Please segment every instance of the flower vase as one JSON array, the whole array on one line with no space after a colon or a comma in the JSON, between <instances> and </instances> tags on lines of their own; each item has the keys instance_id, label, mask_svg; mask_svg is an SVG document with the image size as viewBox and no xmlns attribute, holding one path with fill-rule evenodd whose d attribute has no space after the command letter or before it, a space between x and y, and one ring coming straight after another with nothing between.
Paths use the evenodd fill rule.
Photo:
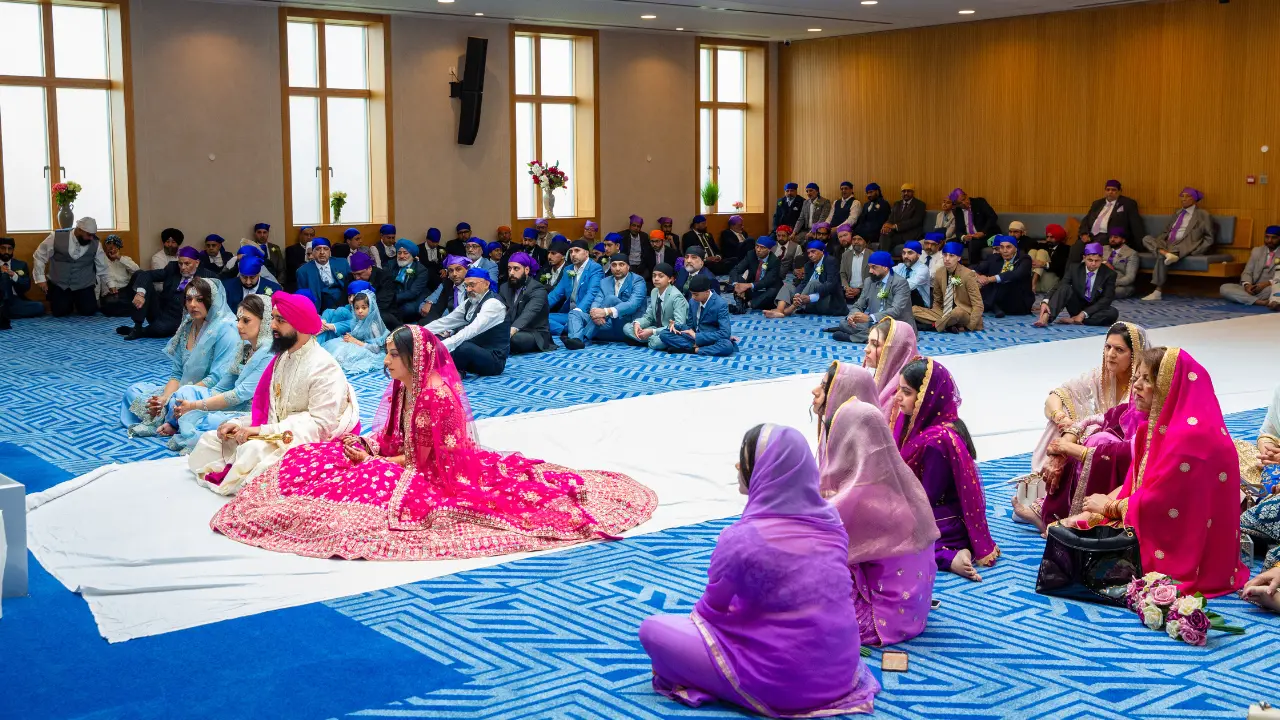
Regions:
<instances>
[{"instance_id":1,"label":"flower vase","mask_svg":"<svg viewBox=\"0 0 1280 720\"><path fill-rule=\"evenodd\" d=\"M555 197L551 188L543 188L543 199L544 213L546 218L551 219L555 218L554 211Z\"/></svg>"},{"instance_id":2,"label":"flower vase","mask_svg":"<svg viewBox=\"0 0 1280 720\"><path fill-rule=\"evenodd\" d=\"M705 208L704 215L711 215L715 213L715 206L706 206Z\"/></svg>"},{"instance_id":3,"label":"flower vase","mask_svg":"<svg viewBox=\"0 0 1280 720\"><path fill-rule=\"evenodd\" d=\"M72 206L69 202L59 206L57 218L59 229L69 229L73 227L75 223L75 217Z\"/></svg>"}]
</instances>

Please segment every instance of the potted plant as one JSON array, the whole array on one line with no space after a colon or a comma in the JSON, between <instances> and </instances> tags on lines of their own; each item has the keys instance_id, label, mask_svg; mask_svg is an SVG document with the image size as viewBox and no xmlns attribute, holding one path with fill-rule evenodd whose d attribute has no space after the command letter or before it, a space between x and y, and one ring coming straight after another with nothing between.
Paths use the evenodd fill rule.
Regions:
<instances>
[{"instance_id":1,"label":"potted plant","mask_svg":"<svg viewBox=\"0 0 1280 720\"><path fill-rule=\"evenodd\" d=\"M701 189L701 198L708 214L714 213L716 208L720 193L718 185L715 181L708 180Z\"/></svg>"},{"instance_id":2,"label":"potted plant","mask_svg":"<svg viewBox=\"0 0 1280 720\"><path fill-rule=\"evenodd\" d=\"M343 208L347 201L347 194L342 191L333 191L330 197L330 204L333 215L332 223L336 224L340 223L340 216Z\"/></svg>"}]
</instances>

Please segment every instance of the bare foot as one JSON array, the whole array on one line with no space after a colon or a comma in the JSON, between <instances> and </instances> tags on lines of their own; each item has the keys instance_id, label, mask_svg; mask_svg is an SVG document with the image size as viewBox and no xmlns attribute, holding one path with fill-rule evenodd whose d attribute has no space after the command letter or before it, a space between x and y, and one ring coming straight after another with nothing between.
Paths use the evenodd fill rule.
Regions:
<instances>
[{"instance_id":1,"label":"bare foot","mask_svg":"<svg viewBox=\"0 0 1280 720\"><path fill-rule=\"evenodd\" d=\"M1032 507L1021 503L1016 496L1012 499L1012 503L1015 515L1027 522L1036 525L1043 537L1046 530L1046 525L1039 513L1035 512Z\"/></svg>"},{"instance_id":2,"label":"bare foot","mask_svg":"<svg viewBox=\"0 0 1280 720\"><path fill-rule=\"evenodd\" d=\"M767 310L763 312L764 317L770 319L779 319L785 317L784 314L776 310Z\"/></svg>"},{"instance_id":3,"label":"bare foot","mask_svg":"<svg viewBox=\"0 0 1280 720\"><path fill-rule=\"evenodd\" d=\"M1034 327L1041 328L1045 328L1049 323L1049 313L1048 309L1042 307L1038 319L1033 325Z\"/></svg>"},{"instance_id":4,"label":"bare foot","mask_svg":"<svg viewBox=\"0 0 1280 720\"><path fill-rule=\"evenodd\" d=\"M1244 600L1264 609L1274 612L1280 613L1280 595L1270 591L1266 585L1250 586L1240 591L1239 596Z\"/></svg>"},{"instance_id":5,"label":"bare foot","mask_svg":"<svg viewBox=\"0 0 1280 720\"><path fill-rule=\"evenodd\" d=\"M959 550L951 562L950 571L971 581L979 582L983 579L976 570L972 561L972 554L969 549Z\"/></svg>"},{"instance_id":6,"label":"bare foot","mask_svg":"<svg viewBox=\"0 0 1280 720\"><path fill-rule=\"evenodd\" d=\"M176 434L176 430L173 426L166 422L157 429L157 435L164 437L170 437Z\"/></svg>"}]
</instances>

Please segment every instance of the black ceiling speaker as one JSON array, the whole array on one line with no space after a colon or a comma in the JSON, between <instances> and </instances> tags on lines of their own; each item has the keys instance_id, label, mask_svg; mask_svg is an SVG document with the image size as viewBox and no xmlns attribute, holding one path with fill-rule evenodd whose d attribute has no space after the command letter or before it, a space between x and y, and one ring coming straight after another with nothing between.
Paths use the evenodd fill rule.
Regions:
<instances>
[{"instance_id":1,"label":"black ceiling speaker","mask_svg":"<svg viewBox=\"0 0 1280 720\"><path fill-rule=\"evenodd\" d=\"M461 99L458 133L458 144L473 145L479 130L488 39L469 36L462 81L450 83L450 97Z\"/></svg>"}]
</instances>

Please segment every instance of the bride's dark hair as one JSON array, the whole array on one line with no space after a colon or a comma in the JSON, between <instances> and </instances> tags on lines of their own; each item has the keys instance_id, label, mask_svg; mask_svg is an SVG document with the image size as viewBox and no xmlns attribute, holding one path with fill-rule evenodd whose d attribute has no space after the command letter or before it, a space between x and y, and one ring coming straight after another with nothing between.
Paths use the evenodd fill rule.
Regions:
<instances>
[{"instance_id":1,"label":"bride's dark hair","mask_svg":"<svg viewBox=\"0 0 1280 720\"><path fill-rule=\"evenodd\" d=\"M414 354L414 346L412 330L406 325L398 328L392 332L391 337L394 345L399 355L401 360L407 367L412 368L412 362ZM384 367L384 375L389 375L386 371Z\"/></svg>"}]
</instances>

